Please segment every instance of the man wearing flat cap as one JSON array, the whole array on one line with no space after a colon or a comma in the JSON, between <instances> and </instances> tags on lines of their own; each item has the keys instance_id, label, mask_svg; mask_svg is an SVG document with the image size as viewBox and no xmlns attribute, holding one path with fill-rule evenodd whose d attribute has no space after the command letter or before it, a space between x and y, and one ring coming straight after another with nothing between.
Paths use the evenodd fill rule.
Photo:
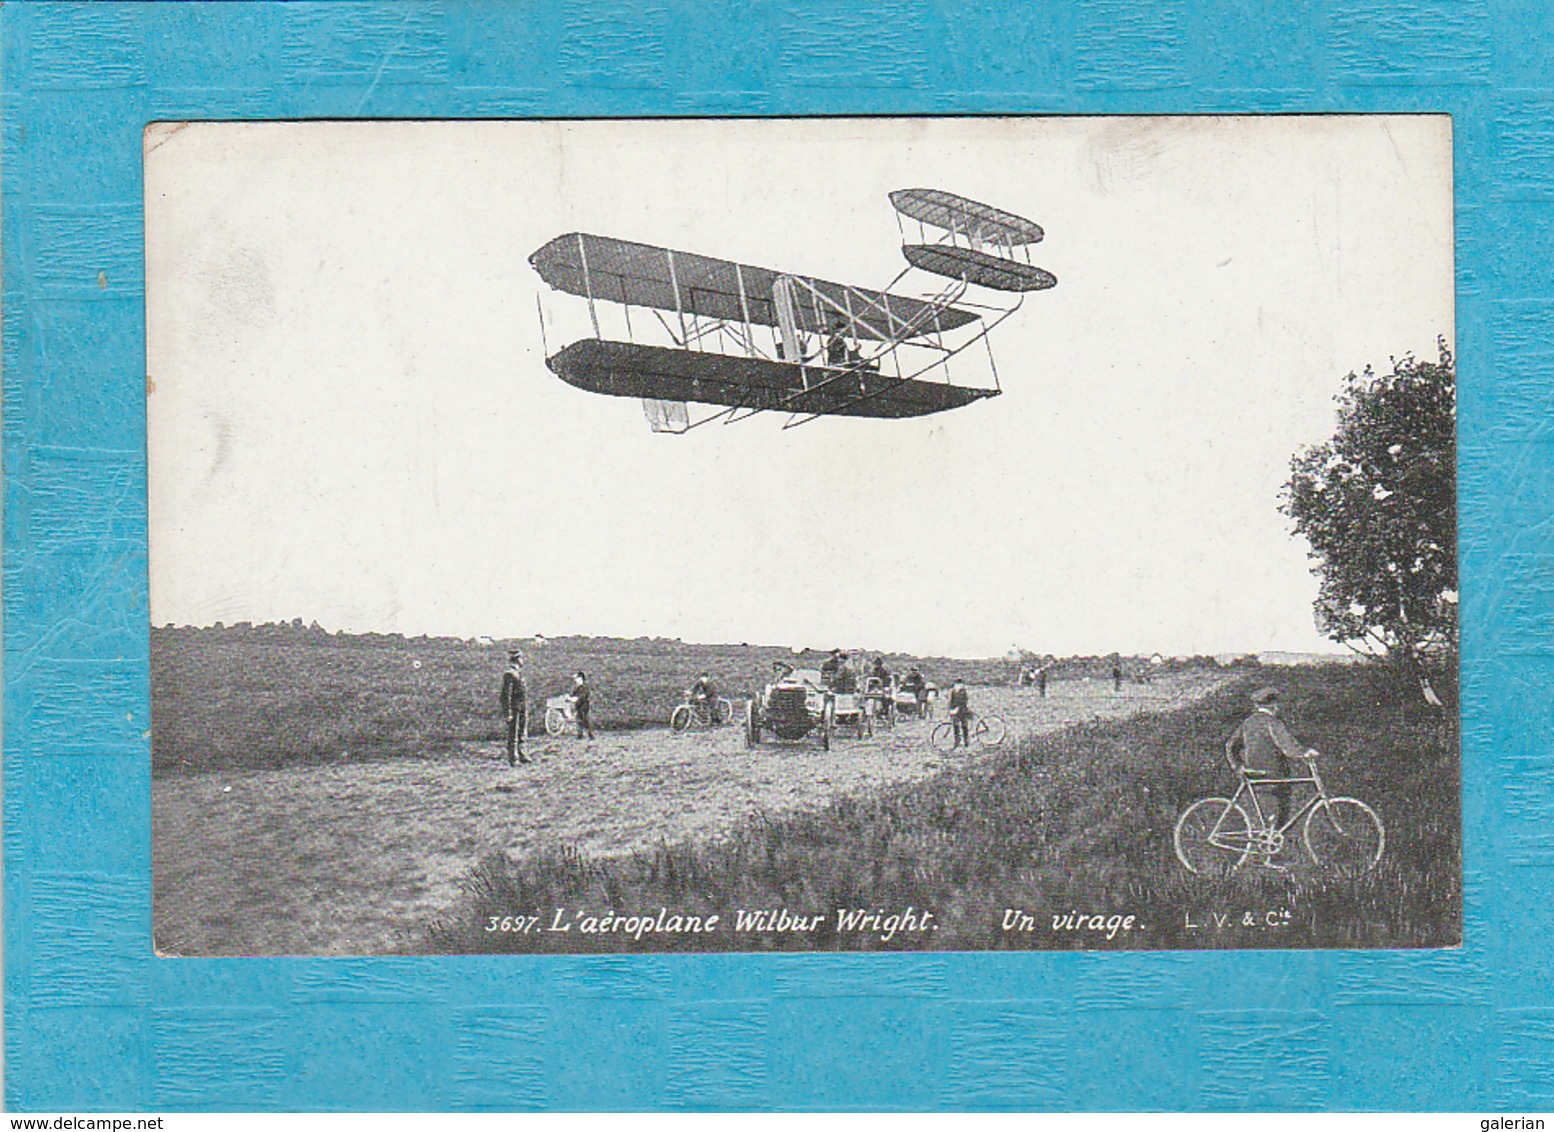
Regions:
<instances>
[{"instance_id":1,"label":"man wearing flat cap","mask_svg":"<svg viewBox=\"0 0 1554 1132\"><path fill-rule=\"evenodd\" d=\"M1226 757L1233 767L1255 781L1259 777L1290 779L1293 759L1315 759L1319 753L1313 748L1303 748L1280 718L1278 693L1273 687L1262 687L1252 694L1253 712L1228 738L1225 745ZM1291 797L1291 783L1275 783L1270 790L1276 802L1277 820L1276 828L1282 828L1287 818Z\"/></svg>"}]
</instances>

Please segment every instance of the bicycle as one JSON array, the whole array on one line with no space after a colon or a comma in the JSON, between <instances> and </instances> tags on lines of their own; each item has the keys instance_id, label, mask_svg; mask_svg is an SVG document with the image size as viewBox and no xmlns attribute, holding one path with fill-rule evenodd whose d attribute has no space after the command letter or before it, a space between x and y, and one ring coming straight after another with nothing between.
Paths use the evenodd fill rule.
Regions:
<instances>
[{"instance_id":1,"label":"bicycle","mask_svg":"<svg viewBox=\"0 0 1554 1132\"><path fill-rule=\"evenodd\" d=\"M1310 777L1277 778L1253 769L1237 767L1241 783L1230 798L1211 796L1192 803L1180 816L1172 836L1176 855L1185 868L1198 875L1225 876L1235 871L1254 853L1269 862L1283 849L1288 831L1304 818L1301 839L1313 864L1350 878L1363 875L1376 867L1385 849L1385 830L1381 819L1369 805L1353 797L1328 795L1313 758L1305 758ZM1264 813L1253 786L1309 784L1314 791L1286 822L1276 826ZM1243 794L1250 803L1255 824L1241 803Z\"/></svg>"},{"instance_id":2,"label":"bicycle","mask_svg":"<svg viewBox=\"0 0 1554 1132\"><path fill-rule=\"evenodd\" d=\"M974 717L969 728L971 738L979 747L992 748L1001 745L1008 732L1003 720L995 715L979 715ZM942 753L950 753L954 748L954 721L939 723L930 734L930 741L934 749Z\"/></svg>"},{"instance_id":3,"label":"bicycle","mask_svg":"<svg viewBox=\"0 0 1554 1132\"><path fill-rule=\"evenodd\" d=\"M546 732L552 736L559 736L576 726L575 697L566 694L546 699L544 721Z\"/></svg>"},{"instance_id":4,"label":"bicycle","mask_svg":"<svg viewBox=\"0 0 1554 1132\"><path fill-rule=\"evenodd\" d=\"M706 729L726 725L732 720L734 708L731 700L720 696L713 701L693 699L688 692L684 701L673 710L669 721L671 730L678 735L694 727Z\"/></svg>"}]
</instances>

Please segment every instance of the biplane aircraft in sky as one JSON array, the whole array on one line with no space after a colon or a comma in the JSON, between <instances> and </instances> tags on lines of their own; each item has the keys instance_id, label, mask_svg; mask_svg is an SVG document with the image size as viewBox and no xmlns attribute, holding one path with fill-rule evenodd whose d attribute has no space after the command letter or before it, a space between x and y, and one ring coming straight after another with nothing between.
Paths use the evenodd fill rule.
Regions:
<instances>
[{"instance_id":1,"label":"biplane aircraft in sky","mask_svg":"<svg viewBox=\"0 0 1554 1132\"><path fill-rule=\"evenodd\" d=\"M847 285L640 243L581 233L558 236L530 255L530 263L553 290L584 299L592 332L546 357L547 368L581 390L640 399L653 431L682 432L714 420L736 421L761 412L787 413L785 428L829 415L882 418L915 417L961 407L1001 393L988 335L1020 307L1026 293L1052 288L1057 278L1030 262L1030 247L1044 238L1040 226L1013 214L934 189L908 189L890 194L902 232L906 267L883 290ZM932 277L932 289L917 296L901 290L916 271ZM555 323L541 303L541 333ZM913 243L904 221L916 222L918 241ZM690 404L711 408L693 419ZM955 383L970 373L980 384Z\"/></svg>"}]
</instances>

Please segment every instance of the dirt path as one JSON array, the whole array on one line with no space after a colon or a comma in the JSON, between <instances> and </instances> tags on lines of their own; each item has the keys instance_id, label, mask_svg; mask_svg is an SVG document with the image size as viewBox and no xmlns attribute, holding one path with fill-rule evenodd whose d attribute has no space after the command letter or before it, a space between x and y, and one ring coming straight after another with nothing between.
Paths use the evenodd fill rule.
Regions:
<instances>
[{"instance_id":1,"label":"dirt path","mask_svg":"<svg viewBox=\"0 0 1554 1132\"><path fill-rule=\"evenodd\" d=\"M814 741L746 749L739 726L675 737L665 730L601 733L597 740L531 739L533 765L508 769L499 744L474 746L449 756L160 778L153 781L154 925L159 951L184 955L364 955L396 950L459 897L459 883L477 859L496 850L516 854L550 845L570 845L590 856L617 855L664 841L715 836L749 814L792 811L893 783L919 779L985 754L941 756L928 743L929 725L915 722L880 731L871 739L840 738L827 753ZM1107 681L1055 683L1044 700L1032 689L974 688L973 707L1004 716L1011 732L1006 747L1020 737L1083 721L1175 709L1226 681L1225 675L1192 673L1113 693Z\"/></svg>"}]
</instances>

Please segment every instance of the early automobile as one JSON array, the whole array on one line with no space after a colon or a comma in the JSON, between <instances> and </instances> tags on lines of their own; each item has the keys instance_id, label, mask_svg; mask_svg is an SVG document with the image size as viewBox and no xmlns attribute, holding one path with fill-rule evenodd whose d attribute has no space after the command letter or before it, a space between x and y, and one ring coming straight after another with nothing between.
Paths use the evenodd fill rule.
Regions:
<instances>
[{"instance_id":1,"label":"early automobile","mask_svg":"<svg viewBox=\"0 0 1554 1132\"><path fill-rule=\"evenodd\" d=\"M833 730L846 729L859 738L872 737L874 730L874 700L864 693L853 692L847 693L838 692L831 696L831 725Z\"/></svg>"},{"instance_id":2,"label":"early automobile","mask_svg":"<svg viewBox=\"0 0 1554 1132\"><path fill-rule=\"evenodd\" d=\"M747 746L758 746L767 732L782 740L795 741L817 734L824 749L829 750L835 723L835 696L823 688L820 672L809 669L787 669L783 667L776 671L771 683L747 705L745 727Z\"/></svg>"},{"instance_id":3,"label":"early automobile","mask_svg":"<svg viewBox=\"0 0 1554 1132\"><path fill-rule=\"evenodd\" d=\"M923 680L920 684L910 685L904 680L894 691L892 709L896 718L932 718L938 693L937 685Z\"/></svg>"}]
</instances>

